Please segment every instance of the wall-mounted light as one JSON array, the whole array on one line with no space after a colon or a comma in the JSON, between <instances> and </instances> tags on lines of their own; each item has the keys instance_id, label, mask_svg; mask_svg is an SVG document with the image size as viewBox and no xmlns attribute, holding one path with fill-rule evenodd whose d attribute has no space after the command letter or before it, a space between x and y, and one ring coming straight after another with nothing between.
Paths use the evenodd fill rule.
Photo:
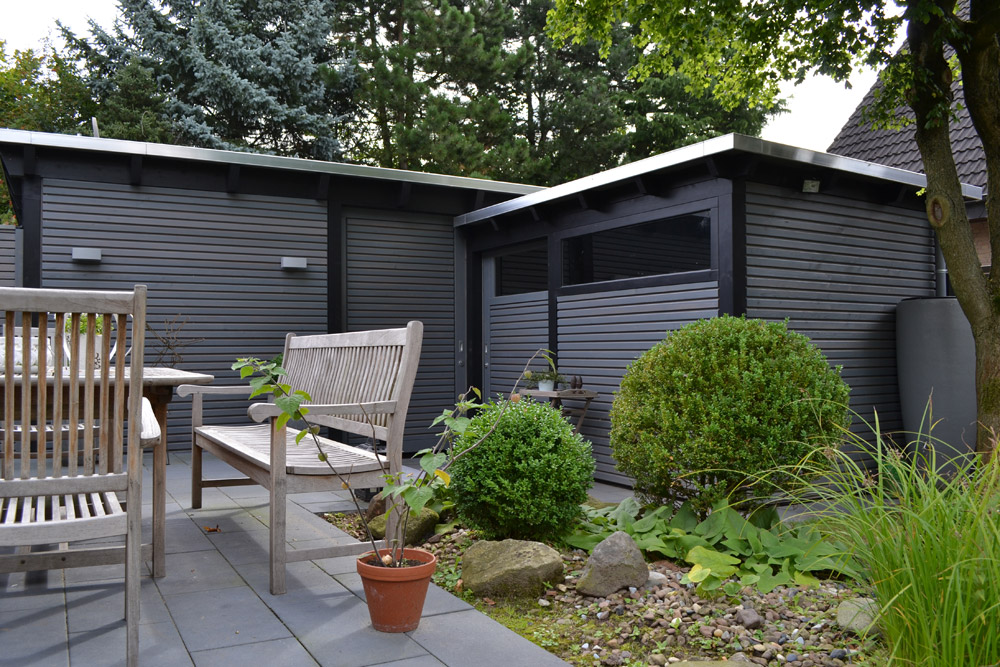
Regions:
<instances>
[{"instance_id":1,"label":"wall-mounted light","mask_svg":"<svg viewBox=\"0 0 1000 667\"><path fill-rule=\"evenodd\" d=\"M100 248L84 247L73 247L71 253L71 258L73 262L88 263L100 263L102 260L102 252Z\"/></svg>"},{"instance_id":2,"label":"wall-mounted light","mask_svg":"<svg viewBox=\"0 0 1000 667\"><path fill-rule=\"evenodd\" d=\"M303 257L281 257L281 267L283 270L294 271L302 271L308 269L307 259Z\"/></svg>"},{"instance_id":3,"label":"wall-mounted light","mask_svg":"<svg viewBox=\"0 0 1000 667\"><path fill-rule=\"evenodd\" d=\"M807 179L803 181L802 190L803 193L818 193L820 189L821 182L818 180L813 180Z\"/></svg>"}]
</instances>

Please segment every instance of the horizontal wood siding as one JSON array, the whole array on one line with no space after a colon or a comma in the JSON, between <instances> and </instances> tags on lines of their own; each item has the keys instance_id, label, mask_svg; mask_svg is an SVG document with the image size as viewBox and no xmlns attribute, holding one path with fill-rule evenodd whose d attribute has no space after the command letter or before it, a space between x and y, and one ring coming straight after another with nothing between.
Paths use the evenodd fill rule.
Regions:
<instances>
[{"instance_id":1,"label":"horizontal wood siding","mask_svg":"<svg viewBox=\"0 0 1000 667\"><path fill-rule=\"evenodd\" d=\"M592 444L597 465L596 478L605 481L630 484L631 480L616 470L609 443L610 420L608 416L615 393L629 364L672 331L692 321L717 316L719 307L717 282L703 282L558 297L559 370L564 376L581 375L586 389L597 391L601 395L592 402L581 432Z\"/></svg>"},{"instance_id":2,"label":"horizontal wood siding","mask_svg":"<svg viewBox=\"0 0 1000 667\"><path fill-rule=\"evenodd\" d=\"M456 401L455 361L455 316L454 239L453 220L449 217L418 216L413 214L383 215L347 213L346 218L346 250L347 330L354 331L402 326L411 319L424 322L424 334L421 357L407 419L404 450L412 452L434 445L438 429L430 429L432 420Z\"/></svg>"},{"instance_id":3,"label":"horizontal wood siding","mask_svg":"<svg viewBox=\"0 0 1000 667\"><path fill-rule=\"evenodd\" d=\"M169 345L160 338L176 338L183 361L176 366L188 370L213 374L219 384L242 384L230 368L236 357L251 356L269 359L282 351L286 332L305 334L327 332L327 205L316 201L86 182L46 180L43 187L43 287L55 288L125 289L139 283L149 286L146 364L169 363ZM190 400L175 399L169 410L170 444L175 447L190 447ZM220 424L246 421L247 400L205 400L205 420ZM70 258L73 247L99 247L103 256L100 264L73 263ZM281 256L305 257L309 263L306 271L285 271L280 268Z\"/></svg>"},{"instance_id":4,"label":"horizontal wood siding","mask_svg":"<svg viewBox=\"0 0 1000 667\"><path fill-rule=\"evenodd\" d=\"M2 225L0 228L0 286L16 286L16 281L15 275L16 267L16 238L17 230L15 226L9 225Z\"/></svg>"},{"instance_id":5,"label":"horizontal wood siding","mask_svg":"<svg viewBox=\"0 0 1000 667\"><path fill-rule=\"evenodd\" d=\"M548 292L532 292L508 297L497 297L491 300L488 306L488 352L486 359L489 366L485 375L488 379L487 394L490 398L509 393L520 376L530 358L540 349L549 348L548 331ZM546 370L548 366L544 359L539 358L532 365L533 370Z\"/></svg>"},{"instance_id":6,"label":"horizontal wood siding","mask_svg":"<svg viewBox=\"0 0 1000 667\"><path fill-rule=\"evenodd\" d=\"M851 387L851 408L868 421L876 408L883 430L902 428L896 373L895 340L895 306L903 298L934 295L934 237L922 212L823 195L808 195L750 182L747 193L747 316L773 320L789 319L790 327L810 337L823 351L832 365L843 365L843 378Z\"/></svg>"}]
</instances>

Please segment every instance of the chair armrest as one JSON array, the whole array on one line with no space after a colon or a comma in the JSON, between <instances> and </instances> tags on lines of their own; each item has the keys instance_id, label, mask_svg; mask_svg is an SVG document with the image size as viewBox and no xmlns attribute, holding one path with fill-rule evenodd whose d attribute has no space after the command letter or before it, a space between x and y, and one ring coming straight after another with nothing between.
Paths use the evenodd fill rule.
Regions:
<instances>
[{"instance_id":1,"label":"chair armrest","mask_svg":"<svg viewBox=\"0 0 1000 667\"><path fill-rule=\"evenodd\" d=\"M141 402L141 417L140 440L140 447L145 448L156 445L160 442L161 436L161 430L150 402L146 397L142 397Z\"/></svg>"},{"instance_id":2,"label":"chair armrest","mask_svg":"<svg viewBox=\"0 0 1000 667\"><path fill-rule=\"evenodd\" d=\"M370 415L379 414L390 414L396 412L396 401L383 401L379 402L369 402L358 404L303 404L303 407L308 408L309 414L334 416L341 415L357 415L366 413ZM250 406L248 410L249 417L256 422L262 422L267 419L279 416L284 413L277 405L270 403L257 403Z\"/></svg>"},{"instance_id":3,"label":"chair armrest","mask_svg":"<svg viewBox=\"0 0 1000 667\"><path fill-rule=\"evenodd\" d=\"M183 384L177 387L176 391L178 396L183 398L196 394L202 394L216 396L249 396L253 389L248 385L214 386Z\"/></svg>"}]
</instances>

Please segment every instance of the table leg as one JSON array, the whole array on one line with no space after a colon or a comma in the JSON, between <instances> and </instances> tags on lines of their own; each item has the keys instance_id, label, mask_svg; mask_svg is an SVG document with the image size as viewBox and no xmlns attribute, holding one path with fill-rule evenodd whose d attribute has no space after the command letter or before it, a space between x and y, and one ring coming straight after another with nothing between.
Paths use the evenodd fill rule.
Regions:
<instances>
[{"instance_id":1,"label":"table leg","mask_svg":"<svg viewBox=\"0 0 1000 667\"><path fill-rule=\"evenodd\" d=\"M160 429L160 440L154 449L152 502L153 506L152 529L152 545L153 577L165 577L165 512L167 445L167 402L158 392L154 391L148 396Z\"/></svg>"}]
</instances>

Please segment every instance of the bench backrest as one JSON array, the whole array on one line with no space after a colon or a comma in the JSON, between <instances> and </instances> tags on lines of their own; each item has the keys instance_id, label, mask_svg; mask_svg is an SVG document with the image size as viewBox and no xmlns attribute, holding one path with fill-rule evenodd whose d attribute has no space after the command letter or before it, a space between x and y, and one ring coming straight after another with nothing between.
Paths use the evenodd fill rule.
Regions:
<instances>
[{"instance_id":1,"label":"bench backrest","mask_svg":"<svg viewBox=\"0 0 1000 667\"><path fill-rule=\"evenodd\" d=\"M390 415L350 415L346 417L312 416L309 421L366 437L372 436L374 423L376 439L384 441L401 438L421 350L423 327L420 321L413 321L403 328L349 333L301 336L287 335L282 365L288 373L287 382L293 389L308 392L314 404L345 404L387 401L396 401L396 411Z\"/></svg>"},{"instance_id":2,"label":"bench backrest","mask_svg":"<svg viewBox=\"0 0 1000 667\"><path fill-rule=\"evenodd\" d=\"M139 443L146 294L146 287L141 285L128 292L111 292L18 288L0 288L0 317L3 324L2 347L3 382L2 447L0 454L0 479L16 479L122 473L125 422L129 414L137 416L129 421L128 442ZM127 342L132 344L128 399L124 382L114 380L126 376L125 353L108 363L112 347L125 351ZM104 334L97 334L98 322ZM94 363L95 357L105 363Z\"/></svg>"}]
</instances>

